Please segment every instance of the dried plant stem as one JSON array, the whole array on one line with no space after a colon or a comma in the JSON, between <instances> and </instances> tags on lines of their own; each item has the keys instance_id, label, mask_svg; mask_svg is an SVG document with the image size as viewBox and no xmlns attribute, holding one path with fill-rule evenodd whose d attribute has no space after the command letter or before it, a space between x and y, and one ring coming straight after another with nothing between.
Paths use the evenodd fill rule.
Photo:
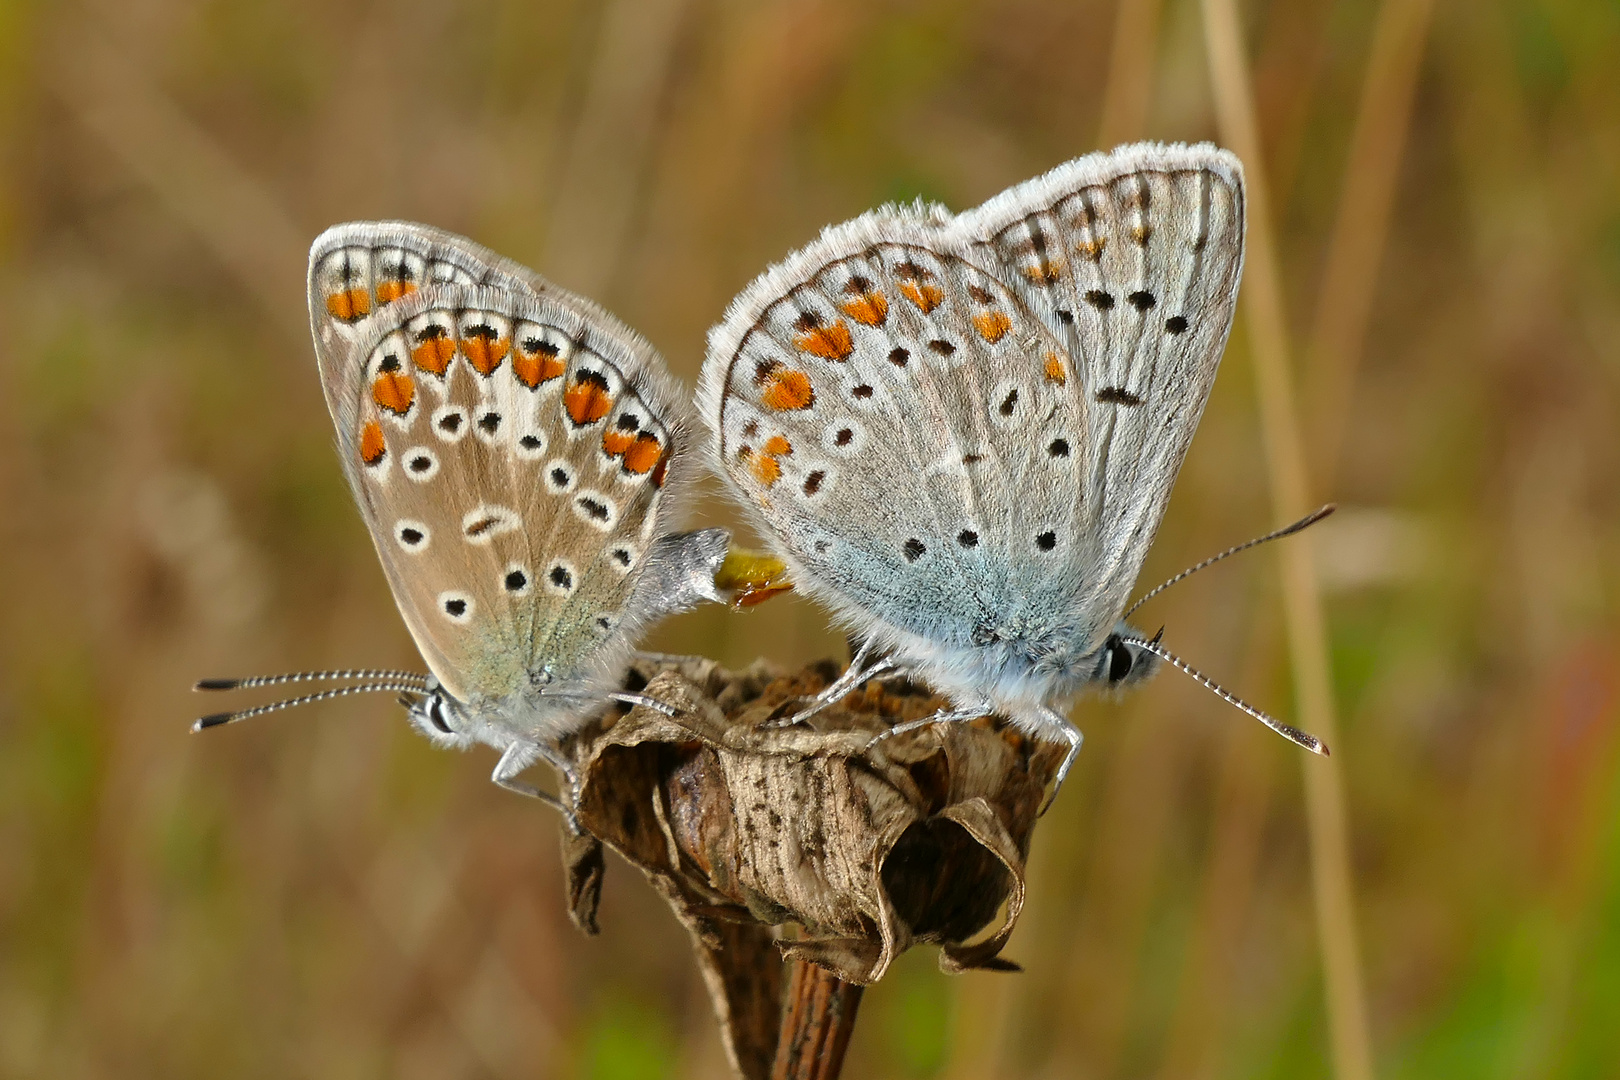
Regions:
<instances>
[{"instance_id":1,"label":"dried plant stem","mask_svg":"<svg viewBox=\"0 0 1620 1080\"><path fill-rule=\"evenodd\" d=\"M1309 346L1309 403L1317 423L1314 447L1322 478L1329 479L1337 472L1348 410L1374 299L1379 266L1389 232L1394 198L1434 0L1384 0L1378 14L1334 228L1328 250Z\"/></svg>"},{"instance_id":2,"label":"dried plant stem","mask_svg":"<svg viewBox=\"0 0 1620 1080\"><path fill-rule=\"evenodd\" d=\"M781 1033L771 1074L772 1080L837 1080L854 1027L863 990L861 986L843 981L825 969L801 960L792 962L788 991L784 1004Z\"/></svg>"},{"instance_id":3,"label":"dried plant stem","mask_svg":"<svg viewBox=\"0 0 1620 1080\"><path fill-rule=\"evenodd\" d=\"M1275 514L1279 521L1292 520L1310 507L1311 496L1289 365L1287 334L1258 127L1235 0L1203 0L1204 27L1218 120L1224 142L1247 163L1248 243L1243 298ZM1371 1080L1372 1064L1352 894L1347 820L1340 767L1341 757L1302 760L1317 912L1335 1074L1341 1080ZM1287 629L1301 725L1338 747L1324 617L1310 545L1292 544L1279 549Z\"/></svg>"},{"instance_id":4,"label":"dried plant stem","mask_svg":"<svg viewBox=\"0 0 1620 1080\"><path fill-rule=\"evenodd\" d=\"M656 121L665 96L676 45L689 8L689 0L616 0L602 7L600 35L584 100L578 114L549 217L547 243L539 264L545 273L555 273L572 288L601 301L611 292L622 259L631 242L632 227L656 137Z\"/></svg>"}]
</instances>

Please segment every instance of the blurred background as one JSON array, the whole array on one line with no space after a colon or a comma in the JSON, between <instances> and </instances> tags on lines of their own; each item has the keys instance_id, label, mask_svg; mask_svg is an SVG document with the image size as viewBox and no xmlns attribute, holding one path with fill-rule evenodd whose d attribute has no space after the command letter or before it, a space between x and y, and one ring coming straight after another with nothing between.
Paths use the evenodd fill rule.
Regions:
<instances>
[{"instance_id":1,"label":"blurred background","mask_svg":"<svg viewBox=\"0 0 1620 1080\"><path fill-rule=\"evenodd\" d=\"M699 1077L723 1076L723 1058L683 933L636 874L611 866L599 939L567 924L553 814L490 786L491 753L437 753L378 695L191 736L197 676L417 663L335 461L302 307L307 243L336 220L402 216L467 234L606 304L649 337L690 385L709 324L765 264L874 203L923 196L962 209L1070 157L1129 138L1219 138L1202 6L1194 0L474 0L458 5L280 0L6 1L0 11L0 502L0 1077ZM1368 1027L1380 1077L1620 1076L1620 650L1616 566L1620 543L1620 4L1608 0L1247 0L1239 5L1263 151L1247 168L1268 184L1311 492L1345 508L1311 537L1328 621ZM865 1077L1307 1077L1333 1074L1298 752L1187 680L1169 672L1129 699L1077 707L1087 746L1036 840L1028 915L1007 950L1027 971L946 978L921 949L866 996L846 1075ZM1273 524L1245 313L1141 585ZM1178 651L1262 707L1296 716L1275 554L1259 552L1196 577L1144 613ZM665 624L651 645L747 664L762 646L785 665L843 651L818 610L790 596L745 615L706 610ZM730 520L712 489L699 519Z\"/></svg>"}]
</instances>

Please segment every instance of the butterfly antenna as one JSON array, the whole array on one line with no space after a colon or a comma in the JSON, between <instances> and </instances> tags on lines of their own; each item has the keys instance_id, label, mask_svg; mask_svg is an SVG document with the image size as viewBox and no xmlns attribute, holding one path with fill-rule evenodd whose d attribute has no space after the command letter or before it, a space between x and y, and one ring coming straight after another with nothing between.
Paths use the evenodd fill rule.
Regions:
<instances>
[{"instance_id":1,"label":"butterfly antenna","mask_svg":"<svg viewBox=\"0 0 1620 1080\"><path fill-rule=\"evenodd\" d=\"M1328 503L1296 522L1228 549L1178 573L1141 597L1125 613L1123 618L1128 620L1131 614L1149 600L1173 585L1197 572L1229 557L1262 544L1297 533L1323 519L1335 511L1336 504Z\"/></svg>"},{"instance_id":2,"label":"butterfly antenna","mask_svg":"<svg viewBox=\"0 0 1620 1080\"><path fill-rule=\"evenodd\" d=\"M194 686L194 691L221 691L278 685L298 682L364 680L420 683L425 687L428 676L413 671L376 669L350 669L344 670L310 671L242 678L215 678L199 680Z\"/></svg>"},{"instance_id":3,"label":"butterfly antenna","mask_svg":"<svg viewBox=\"0 0 1620 1080\"><path fill-rule=\"evenodd\" d=\"M247 709L214 714L200 718L192 725L192 731L197 732L264 714L360 693L381 692L400 692L404 694L419 694L423 692L423 686L417 683L391 681L372 683L336 688Z\"/></svg>"},{"instance_id":4,"label":"butterfly antenna","mask_svg":"<svg viewBox=\"0 0 1620 1080\"><path fill-rule=\"evenodd\" d=\"M1137 636L1124 636L1121 640L1151 653L1188 675L1230 704L1258 720L1293 743L1322 756L1329 756L1329 749L1320 739L1308 733L1284 724L1232 694L1210 678L1173 654L1159 644L1163 629L1150 640Z\"/></svg>"}]
</instances>

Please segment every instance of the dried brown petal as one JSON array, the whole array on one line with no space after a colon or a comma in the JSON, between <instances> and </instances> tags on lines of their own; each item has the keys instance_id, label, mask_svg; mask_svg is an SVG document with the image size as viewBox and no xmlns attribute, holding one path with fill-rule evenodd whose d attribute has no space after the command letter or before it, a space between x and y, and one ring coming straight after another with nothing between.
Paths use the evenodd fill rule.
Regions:
<instances>
[{"instance_id":1,"label":"dried brown petal","mask_svg":"<svg viewBox=\"0 0 1620 1080\"><path fill-rule=\"evenodd\" d=\"M936 725L872 742L897 722L931 714L945 701L906 684L871 683L798 727L775 726L837 673L829 663L780 679L763 663L736 674L703 660L642 666L643 693L678 709L675 718L639 706L578 746L582 785L578 818L589 832L641 869L692 935L734 1065L743 1077L765 1076L776 1038L783 966L775 953L812 962L855 985L880 979L900 952L918 942L940 943L945 971L1016 968L998 956L1021 913L1029 836L1060 752L986 720ZM571 911L580 926L593 929L601 850L585 838L568 846ZM972 941L1005 905L1003 925L987 939Z\"/></svg>"}]
</instances>

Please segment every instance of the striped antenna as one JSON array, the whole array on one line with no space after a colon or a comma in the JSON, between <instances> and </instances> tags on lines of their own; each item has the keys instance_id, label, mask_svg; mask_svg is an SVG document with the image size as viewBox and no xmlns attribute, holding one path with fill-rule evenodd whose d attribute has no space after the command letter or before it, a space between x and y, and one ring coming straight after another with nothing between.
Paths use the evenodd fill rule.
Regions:
<instances>
[{"instance_id":1,"label":"striped antenna","mask_svg":"<svg viewBox=\"0 0 1620 1080\"><path fill-rule=\"evenodd\" d=\"M192 731L197 732L264 714L360 693L383 692L395 691L404 694L422 694L423 688L422 684L392 681L369 683L332 689L247 709L214 714L200 718L192 726Z\"/></svg>"},{"instance_id":2,"label":"striped antenna","mask_svg":"<svg viewBox=\"0 0 1620 1080\"><path fill-rule=\"evenodd\" d=\"M1128 620L1132 613L1148 601L1171 586L1207 567L1234 555L1267 542L1294 534L1327 517L1336 510L1336 504L1328 503L1298 521L1267 534L1238 545L1202 561L1170 578L1140 598L1127 610L1122 618Z\"/></svg>"},{"instance_id":3,"label":"striped antenna","mask_svg":"<svg viewBox=\"0 0 1620 1080\"><path fill-rule=\"evenodd\" d=\"M194 691L221 691L314 681L381 680L416 683L426 687L428 676L412 671L379 669L349 669L344 670L310 671L241 678L215 678L199 680L194 686Z\"/></svg>"},{"instance_id":4,"label":"striped antenna","mask_svg":"<svg viewBox=\"0 0 1620 1080\"><path fill-rule=\"evenodd\" d=\"M1230 704L1258 720L1293 743L1322 756L1329 756L1329 749L1321 740L1310 734L1282 723L1264 712L1246 703L1160 645L1158 635L1151 640L1130 634L1121 638L1122 642L1142 648L1187 674Z\"/></svg>"}]
</instances>

